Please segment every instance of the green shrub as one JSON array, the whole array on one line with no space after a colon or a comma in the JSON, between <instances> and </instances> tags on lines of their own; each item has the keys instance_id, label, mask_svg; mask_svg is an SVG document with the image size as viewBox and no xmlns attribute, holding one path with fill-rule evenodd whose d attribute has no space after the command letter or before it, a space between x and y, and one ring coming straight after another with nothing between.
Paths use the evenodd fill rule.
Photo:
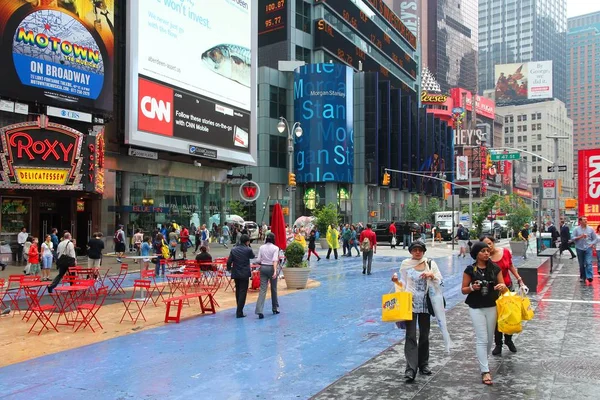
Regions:
<instances>
[{"instance_id":1,"label":"green shrub","mask_svg":"<svg viewBox=\"0 0 600 400\"><path fill-rule=\"evenodd\" d=\"M334 203L330 203L327 205L319 208L313 211L313 216L316 218L315 223L320 233L321 238L325 238L327 230L330 225L335 227L338 225L340 218L338 211L337 205Z\"/></svg>"},{"instance_id":2,"label":"green shrub","mask_svg":"<svg viewBox=\"0 0 600 400\"><path fill-rule=\"evenodd\" d=\"M303 261L304 254L304 250L303 246L299 243L295 241L287 245L285 252L285 254L287 261L287 267L292 268L298 268L308 266Z\"/></svg>"}]
</instances>

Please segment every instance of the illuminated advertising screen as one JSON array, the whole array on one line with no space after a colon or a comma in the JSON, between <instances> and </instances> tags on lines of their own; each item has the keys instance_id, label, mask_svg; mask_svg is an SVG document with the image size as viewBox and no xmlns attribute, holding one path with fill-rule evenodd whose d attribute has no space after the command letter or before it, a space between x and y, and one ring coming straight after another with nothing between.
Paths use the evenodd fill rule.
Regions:
<instances>
[{"instance_id":1,"label":"illuminated advertising screen","mask_svg":"<svg viewBox=\"0 0 600 400\"><path fill-rule=\"evenodd\" d=\"M260 47L280 42L287 40L287 22L288 4L289 0L258 0L258 46Z\"/></svg>"},{"instance_id":2,"label":"illuminated advertising screen","mask_svg":"<svg viewBox=\"0 0 600 400\"><path fill-rule=\"evenodd\" d=\"M545 99L552 98L553 94L552 61L542 61L538 62L495 65L495 78L496 82L495 91L495 100L498 105L513 104L523 103L529 100Z\"/></svg>"},{"instance_id":3,"label":"illuminated advertising screen","mask_svg":"<svg viewBox=\"0 0 600 400\"><path fill-rule=\"evenodd\" d=\"M255 52L257 37L255 33L257 27L252 18L258 4L255 0L187 0L183 1L142 1L128 2L129 33L127 91L127 143L162 150L221 160L238 164L256 165L256 129L252 126L251 111L256 100Z\"/></svg>"},{"instance_id":4,"label":"illuminated advertising screen","mask_svg":"<svg viewBox=\"0 0 600 400\"><path fill-rule=\"evenodd\" d=\"M579 196L578 201L580 217L585 216L588 218L588 225L595 227L600 225L600 149L593 149L589 150L578 150L578 184Z\"/></svg>"},{"instance_id":5,"label":"illuminated advertising screen","mask_svg":"<svg viewBox=\"0 0 600 400\"><path fill-rule=\"evenodd\" d=\"M305 183L316 182L336 182L353 183L354 155L353 130L353 69L345 65L328 63L324 64L311 64L300 67L295 73L294 86L294 110L295 120L301 123L303 134L300 138L296 138L295 151L295 170L297 182Z\"/></svg>"},{"instance_id":6,"label":"illuminated advertising screen","mask_svg":"<svg viewBox=\"0 0 600 400\"><path fill-rule=\"evenodd\" d=\"M96 1L83 0L59 1L40 1L2 0L0 10L0 91L3 96L65 107L101 112L112 112L113 102L114 24L114 0Z\"/></svg>"}]
</instances>

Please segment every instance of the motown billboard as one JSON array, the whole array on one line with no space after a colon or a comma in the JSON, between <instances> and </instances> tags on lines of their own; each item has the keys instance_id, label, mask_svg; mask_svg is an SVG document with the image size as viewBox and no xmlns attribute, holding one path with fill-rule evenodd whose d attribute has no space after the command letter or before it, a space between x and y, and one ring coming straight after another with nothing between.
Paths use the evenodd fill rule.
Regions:
<instances>
[{"instance_id":1,"label":"motown billboard","mask_svg":"<svg viewBox=\"0 0 600 400\"><path fill-rule=\"evenodd\" d=\"M21 0L2 0L0 10L0 84L0 94L8 97L77 109L86 109L92 111L112 112L113 102L114 21L114 0L93 1L85 0L58 1L52 0L25 1Z\"/></svg>"},{"instance_id":2,"label":"motown billboard","mask_svg":"<svg viewBox=\"0 0 600 400\"><path fill-rule=\"evenodd\" d=\"M294 85L294 100L295 120L301 123L303 134L300 138L296 138L295 151L295 165L297 181L305 183L314 182L353 182L354 156L353 129L353 69L341 64L323 63L305 65L296 70Z\"/></svg>"}]
</instances>

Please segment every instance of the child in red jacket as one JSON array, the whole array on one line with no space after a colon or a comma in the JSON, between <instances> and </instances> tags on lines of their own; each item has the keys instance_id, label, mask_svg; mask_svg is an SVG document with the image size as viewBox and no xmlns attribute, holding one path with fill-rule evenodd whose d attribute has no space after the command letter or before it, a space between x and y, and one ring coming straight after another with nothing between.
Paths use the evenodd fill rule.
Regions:
<instances>
[{"instance_id":1,"label":"child in red jacket","mask_svg":"<svg viewBox=\"0 0 600 400\"><path fill-rule=\"evenodd\" d=\"M39 275L40 271L40 256L38 248L38 238L34 237L31 244L28 255L28 262L31 264L30 269L30 275Z\"/></svg>"}]
</instances>

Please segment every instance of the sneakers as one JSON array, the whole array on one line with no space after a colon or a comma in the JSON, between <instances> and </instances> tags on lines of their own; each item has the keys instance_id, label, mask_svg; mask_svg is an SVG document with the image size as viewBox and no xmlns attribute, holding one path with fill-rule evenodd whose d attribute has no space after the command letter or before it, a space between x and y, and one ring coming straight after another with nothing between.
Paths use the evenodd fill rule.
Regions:
<instances>
[{"instance_id":1,"label":"sneakers","mask_svg":"<svg viewBox=\"0 0 600 400\"><path fill-rule=\"evenodd\" d=\"M497 356L497 355L501 355L502 351L502 345L496 345L492 351L492 355ZM513 346L514 348L514 345Z\"/></svg>"},{"instance_id":2,"label":"sneakers","mask_svg":"<svg viewBox=\"0 0 600 400\"><path fill-rule=\"evenodd\" d=\"M121 258L117 257L117 259L116 259L118 263L121 263L122 262Z\"/></svg>"},{"instance_id":3,"label":"sneakers","mask_svg":"<svg viewBox=\"0 0 600 400\"><path fill-rule=\"evenodd\" d=\"M512 341L512 340L510 341L505 341L505 343L510 351L513 353L515 353L517 352L517 348L516 347Z\"/></svg>"}]
</instances>

